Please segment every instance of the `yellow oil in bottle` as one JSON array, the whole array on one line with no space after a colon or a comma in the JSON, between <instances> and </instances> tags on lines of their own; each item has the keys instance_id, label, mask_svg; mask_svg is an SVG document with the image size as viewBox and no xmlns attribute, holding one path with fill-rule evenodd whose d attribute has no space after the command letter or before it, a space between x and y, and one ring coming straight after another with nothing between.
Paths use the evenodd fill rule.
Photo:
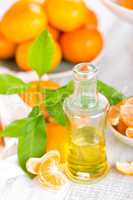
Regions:
<instances>
[{"instance_id":1,"label":"yellow oil in bottle","mask_svg":"<svg viewBox=\"0 0 133 200\"><path fill-rule=\"evenodd\" d=\"M96 68L88 63L82 63L75 66L73 71L74 81L74 91L72 95L67 98L64 102L64 110L67 115L69 120L70 132L70 140L68 150L66 169L66 173L69 178L74 181L80 183L90 183L99 179L106 175L108 171L109 167L108 162L106 156L106 151L104 133L106 125L106 120L107 112L109 104L107 99L97 91L97 72Z\"/></svg>"},{"instance_id":2,"label":"yellow oil in bottle","mask_svg":"<svg viewBox=\"0 0 133 200\"><path fill-rule=\"evenodd\" d=\"M90 126L87 127L79 128L72 130L71 129L71 134L69 150L68 155L66 172L69 178L75 181L80 182L86 182L97 179L100 177L104 176L108 171L109 166L106 157L106 151L105 147L104 134L94 127L88 127Z\"/></svg>"}]
</instances>

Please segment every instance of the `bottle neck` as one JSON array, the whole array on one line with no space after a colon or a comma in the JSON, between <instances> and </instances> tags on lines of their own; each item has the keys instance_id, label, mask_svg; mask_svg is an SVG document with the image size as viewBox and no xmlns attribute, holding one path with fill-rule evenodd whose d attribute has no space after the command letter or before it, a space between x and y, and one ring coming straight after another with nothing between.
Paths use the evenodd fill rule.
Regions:
<instances>
[{"instance_id":1,"label":"bottle neck","mask_svg":"<svg viewBox=\"0 0 133 200\"><path fill-rule=\"evenodd\" d=\"M77 105L78 104L79 107L85 109L89 109L97 106L98 99L97 88L97 80L96 76L94 76L90 79L86 80L75 80L75 90L73 96L74 94L74 98Z\"/></svg>"}]
</instances>

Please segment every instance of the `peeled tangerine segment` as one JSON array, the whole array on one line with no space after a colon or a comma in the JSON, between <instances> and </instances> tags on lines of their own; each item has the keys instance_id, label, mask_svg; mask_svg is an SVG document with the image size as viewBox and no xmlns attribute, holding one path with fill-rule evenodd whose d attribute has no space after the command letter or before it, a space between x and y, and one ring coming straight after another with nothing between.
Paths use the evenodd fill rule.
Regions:
<instances>
[{"instance_id":1,"label":"peeled tangerine segment","mask_svg":"<svg viewBox=\"0 0 133 200\"><path fill-rule=\"evenodd\" d=\"M35 175L37 175L41 164L43 160L44 160L48 157L51 157L51 154L57 161L57 159L60 160L60 155L58 151L51 151L49 152L43 156L39 158L34 158L34 157L29 159L26 164L26 168L28 171L29 172Z\"/></svg>"},{"instance_id":2,"label":"peeled tangerine segment","mask_svg":"<svg viewBox=\"0 0 133 200\"><path fill-rule=\"evenodd\" d=\"M125 135L127 127L127 126L120 118L118 125L117 124L116 128L121 134Z\"/></svg>"},{"instance_id":3,"label":"peeled tangerine segment","mask_svg":"<svg viewBox=\"0 0 133 200\"><path fill-rule=\"evenodd\" d=\"M49 152L44 156L39 169L38 176L40 181L44 186L53 188L57 188L63 185L67 182L67 178L66 177L61 170L59 165L60 159L60 155L58 151L51 151Z\"/></svg>"},{"instance_id":4,"label":"peeled tangerine segment","mask_svg":"<svg viewBox=\"0 0 133 200\"><path fill-rule=\"evenodd\" d=\"M133 128L127 128L126 130L126 134L129 138L133 138Z\"/></svg>"},{"instance_id":5,"label":"peeled tangerine segment","mask_svg":"<svg viewBox=\"0 0 133 200\"><path fill-rule=\"evenodd\" d=\"M38 175L40 181L44 186L52 188L56 188L61 186L65 184L67 182L67 178L66 177L61 170L60 165L60 154L58 151L54 150L52 151L50 151L43 156L44 157L38 158L31 158L27 161L26 166L28 171L33 174Z\"/></svg>"},{"instance_id":6,"label":"peeled tangerine segment","mask_svg":"<svg viewBox=\"0 0 133 200\"><path fill-rule=\"evenodd\" d=\"M120 117L120 107L117 105L113 106L111 106L111 107L108 114L108 120L111 124L111 125L115 126L119 123Z\"/></svg>"},{"instance_id":7,"label":"peeled tangerine segment","mask_svg":"<svg viewBox=\"0 0 133 200\"><path fill-rule=\"evenodd\" d=\"M116 165L117 170L122 173L126 175L133 175L133 162L129 163L130 162L120 163L122 162L117 162Z\"/></svg>"},{"instance_id":8,"label":"peeled tangerine segment","mask_svg":"<svg viewBox=\"0 0 133 200\"><path fill-rule=\"evenodd\" d=\"M133 127L133 105L129 104L124 104L126 105L121 106L121 113L120 111L121 117L122 119L125 124L129 127Z\"/></svg>"}]
</instances>

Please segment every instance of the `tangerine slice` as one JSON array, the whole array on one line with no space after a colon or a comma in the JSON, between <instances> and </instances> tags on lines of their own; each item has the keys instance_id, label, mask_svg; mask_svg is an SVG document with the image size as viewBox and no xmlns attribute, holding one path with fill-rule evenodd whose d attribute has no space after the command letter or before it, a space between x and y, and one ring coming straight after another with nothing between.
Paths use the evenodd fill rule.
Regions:
<instances>
[{"instance_id":1,"label":"tangerine slice","mask_svg":"<svg viewBox=\"0 0 133 200\"><path fill-rule=\"evenodd\" d=\"M29 172L33 174L38 174L39 169L42 162L48 158L52 156L53 159L59 162L60 162L60 155L59 151L53 150L54 151L49 151L48 153L43 156L39 158L35 158L33 157L29 159L26 163L26 167Z\"/></svg>"},{"instance_id":2,"label":"tangerine slice","mask_svg":"<svg viewBox=\"0 0 133 200\"><path fill-rule=\"evenodd\" d=\"M120 114L123 121L128 127L133 127L133 105L129 104L130 105L126 104L124 105L122 105L120 110Z\"/></svg>"},{"instance_id":3,"label":"tangerine slice","mask_svg":"<svg viewBox=\"0 0 133 200\"><path fill-rule=\"evenodd\" d=\"M57 188L63 185L67 182L67 178L66 177L61 170L59 165L60 159L60 155L58 151L51 151L44 155L43 159L39 168L38 175L40 181L44 186L53 188Z\"/></svg>"},{"instance_id":4,"label":"tangerine slice","mask_svg":"<svg viewBox=\"0 0 133 200\"><path fill-rule=\"evenodd\" d=\"M116 169L120 172L125 175L133 175L133 162L129 163L129 162L120 163L122 162L117 162L116 165Z\"/></svg>"},{"instance_id":5,"label":"tangerine slice","mask_svg":"<svg viewBox=\"0 0 133 200\"><path fill-rule=\"evenodd\" d=\"M127 129L127 125L120 119L118 125L117 124L116 128L120 133L125 135L126 129Z\"/></svg>"},{"instance_id":6,"label":"tangerine slice","mask_svg":"<svg viewBox=\"0 0 133 200\"><path fill-rule=\"evenodd\" d=\"M31 158L27 161L26 166L26 168L28 171L29 172L32 174L37 175L38 173L39 168L41 163L41 158Z\"/></svg>"},{"instance_id":7,"label":"tangerine slice","mask_svg":"<svg viewBox=\"0 0 133 200\"><path fill-rule=\"evenodd\" d=\"M108 114L108 121L114 126L118 125L120 118L120 109L118 105L113 105L115 106L111 106Z\"/></svg>"},{"instance_id":8,"label":"tangerine slice","mask_svg":"<svg viewBox=\"0 0 133 200\"><path fill-rule=\"evenodd\" d=\"M133 128L127 128L126 131L126 136L130 137L128 138L133 138Z\"/></svg>"}]
</instances>

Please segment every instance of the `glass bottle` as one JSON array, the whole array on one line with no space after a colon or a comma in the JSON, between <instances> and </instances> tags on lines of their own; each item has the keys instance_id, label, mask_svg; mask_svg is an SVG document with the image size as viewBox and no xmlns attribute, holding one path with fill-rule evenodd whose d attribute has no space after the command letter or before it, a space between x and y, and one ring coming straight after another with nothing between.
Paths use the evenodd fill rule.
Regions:
<instances>
[{"instance_id":1,"label":"glass bottle","mask_svg":"<svg viewBox=\"0 0 133 200\"><path fill-rule=\"evenodd\" d=\"M108 162L106 156L105 138L104 136L106 124L106 117L107 111L109 106L108 101L105 97L97 92L97 72L96 68L88 63L83 63L75 66L73 72L75 85L75 89L73 94L65 100L64 105L64 110L68 117L70 122L70 135L69 140L67 161L66 168L66 173L68 177L72 180L76 182L83 183L87 183L98 179L106 175L109 169Z\"/></svg>"}]
</instances>

